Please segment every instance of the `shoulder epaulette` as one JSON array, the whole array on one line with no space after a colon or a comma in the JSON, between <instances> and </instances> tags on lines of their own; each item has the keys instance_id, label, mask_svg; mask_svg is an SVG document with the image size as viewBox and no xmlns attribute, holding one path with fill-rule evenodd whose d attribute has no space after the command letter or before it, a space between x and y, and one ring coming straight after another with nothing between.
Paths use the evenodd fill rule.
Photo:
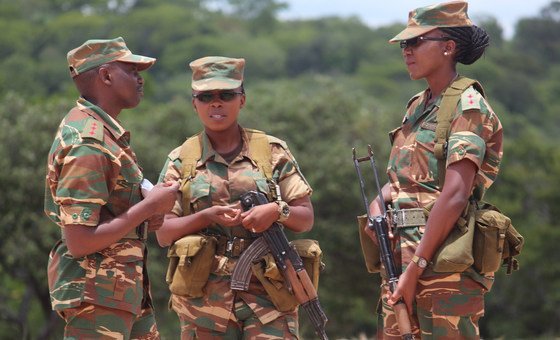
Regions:
<instances>
[{"instance_id":1,"label":"shoulder epaulette","mask_svg":"<svg viewBox=\"0 0 560 340\"><path fill-rule=\"evenodd\" d=\"M483 98L483 94L476 90L474 86L471 86L464 91L461 96L461 107L463 111L468 110L475 109L480 110L481 106L481 99Z\"/></svg>"},{"instance_id":2,"label":"shoulder epaulette","mask_svg":"<svg viewBox=\"0 0 560 340\"><path fill-rule=\"evenodd\" d=\"M85 121L84 127L80 133L81 138L89 138L97 140L101 142L103 141L104 129L104 127L102 123L97 120L93 118L89 117Z\"/></svg>"}]
</instances>

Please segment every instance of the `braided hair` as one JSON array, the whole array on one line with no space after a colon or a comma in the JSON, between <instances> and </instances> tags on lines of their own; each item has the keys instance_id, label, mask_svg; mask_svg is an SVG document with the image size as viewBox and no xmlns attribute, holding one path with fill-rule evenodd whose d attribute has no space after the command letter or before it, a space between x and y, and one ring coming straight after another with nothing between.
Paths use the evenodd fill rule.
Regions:
<instances>
[{"instance_id":1,"label":"braided hair","mask_svg":"<svg viewBox=\"0 0 560 340\"><path fill-rule=\"evenodd\" d=\"M456 52L455 59L456 61L466 65L470 65L480 58L489 44L490 39L487 33L483 28L474 25L467 27L445 27L439 28L442 32L456 42Z\"/></svg>"}]
</instances>

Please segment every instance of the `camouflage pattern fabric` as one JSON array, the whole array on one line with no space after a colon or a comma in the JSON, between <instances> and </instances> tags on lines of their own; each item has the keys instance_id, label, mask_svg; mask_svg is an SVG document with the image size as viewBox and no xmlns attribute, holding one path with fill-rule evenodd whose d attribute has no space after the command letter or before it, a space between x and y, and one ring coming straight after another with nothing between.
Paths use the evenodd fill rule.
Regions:
<instances>
[{"instance_id":1,"label":"camouflage pattern fabric","mask_svg":"<svg viewBox=\"0 0 560 340\"><path fill-rule=\"evenodd\" d=\"M122 37L114 39L95 39L89 40L80 46L72 50L67 53L67 59L71 76L75 77L80 74L104 64L117 61L137 64L138 71L146 70L154 64L157 59L149 57L132 54L126 45Z\"/></svg>"},{"instance_id":2,"label":"camouflage pattern fabric","mask_svg":"<svg viewBox=\"0 0 560 340\"><path fill-rule=\"evenodd\" d=\"M417 338L428 339L480 339L478 321L484 314L484 302L483 295L487 290L477 282L469 278L462 278L460 273L453 273L445 278L435 277L420 279L417 288L420 293L416 296L416 303L412 319L413 333ZM395 314L387 302L386 296L389 288L385 284L382 289L382 308L378 322L380 326L378 337L384 339L401 339Z\"/></svg>"},{"instance_id":3,"label":"camouflage pattern fabric","mask_svg":"<svg viewBox=\"0 0 560 340\"><path fill-rule=\"evenodd\" d=\"M214 56L200 58L194 61L189 64L192 71L192 89L200 91L221 90L236 89L242 85L244 72L245 59L241 58L234 58Z\"/></svg>"},{"instance_id":4,"label":"camouflage pattern fabric","mask_svg":"<svg viewBox=\"0 0 560 340\"><path fill-rule=\"evenodd\" d=\"M274 320L283 319L278 323L290 330L296 328L291 320L297 320L297 310L287 313L277 311L262 286L253 275L248 292L233 292L230 288L230 276L238 259L215 255L213 271L205 288L205 297L190 299L172 294L171 301L172 308L180 316L183 332L192 333L194 327L201 332L215 331L222 334L228 332L232 322L236 325L243 323L244 331L249 329L248 323L242 321L237 310L239 304L246 305L253 315L247 320L253 320L255 325L259 323L258 330L262 334L275 334L279 331ZM228 164L212 147L206 134L202 133L202 159L198 162L195 176L191 184L191 211L197 212L213 205L225 205L237 202L240 195L249 190L258 190L267 193L269 189L265 177L258 171L257 164L249 158L248 141L247 133L242 129L243 146L241 152ZM273 166L273 177L278 181L284 201L288 202L311 194L312 190L303 177L295 160L284 142L276 138L269 136ZM181 178L180 146L170 153L160 176L160 181L176 180ZM213 224L204 232L228 236L248 237L248 233L242 226L226 228ZM173 212L180 217L183 212L181 197L176 202ZM296 332L290 331L287 337L295 337Z\"/></svg>"},{"instance_id":5,"label":"camouflage pattern fabric","mask_svg":"<svg viewBox=\"0 0 560 340\"><path fill-rule=\"evenodd\" d=\"M468 5L468 1L452 1L418 8L409 12L407 27L402 31L390 40L391 43L409 39L420 36L439 27L465 27L474 25L467 15Z\"/></svg>"},{"instance_id":6,"label":"camouflage pattern fabric","mask_svg":"<svg viewBox=\"0 0 560 340\"><path fill-rule=\"evenodd\" d=\"M62 228L70 228L77 224L94 228L106 220L123 213L141 200L139 184L144 177L129 143L129 132L123 129L119 123L98 107L81 98L60 124L49 154L46 180L45 209L47 216ZM48 273L50 295L53 309L59 311L78 306L84 302L140 315L143 298L150 302L147 284L143 274L146 245L144 240L125 238L100 251L80 258L72 258L63 239L52 248L49 258Z\"/></svg>"},{"instance_id":7,"label":"camouflage pattern fabric","mask_svg":"<svg viewBox=\"0 0 560 340\"><path fill-rule=\"evenodd\" d=\"M433 104L424 107L430 94L428 89L411 100L406 114L400 127L391 132L392 147L387 170L391 187L392 204L395 209L422 208L436 200L440 194L437 160L434 155L435 133L437 112L443 96L438 97ZM453 117L447 151L447 166L464 159L469 159L479 168L473 185L483 192L490 187L497 177L502 156L502 125L484 97L471 86L462 95ZM461 273L435 273L429 266L424 272L417 290L418 305L416 312L420 314L422 300L431 299L433 306L420 317L430 319L441 310L441 315L457 317L469 316L473 324L484 313L482 295L491 289L494 273L478 274L472 267ZM407 228L399 228L395 238L395 259L403 271L411 260L424 232L424 225ZM391 329L394 318L386 312L385 329ZM465 302L467 296L471 302ZM424 326L421 321L422 332Z\"/></svg>"},{"instance_id":8,"label":"camouflage pattern fabric","mask_svg":"<svg viewBox=\"0 0 560 340\"><path fill-rule=\"evenodd\" d=\"M59 312L67 324L65 328L64 339L140 339L145 340L160 339L160 335L157 329L154 312L151 307L143 309L138 316L132 313L87 303L84 303L77 307L69 308Z\"/></svg>"}]
</instances>

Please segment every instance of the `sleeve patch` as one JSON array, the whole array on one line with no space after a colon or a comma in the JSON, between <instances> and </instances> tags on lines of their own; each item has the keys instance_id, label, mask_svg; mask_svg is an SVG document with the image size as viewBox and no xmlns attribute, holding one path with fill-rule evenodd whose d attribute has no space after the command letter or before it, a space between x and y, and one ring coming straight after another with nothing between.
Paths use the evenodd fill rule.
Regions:
<instances>
[{"instance_id":1,"label":"sleeve patch","mask_svg":"<svg viewBox=\"0 0 560 340\"><path fill-rule=\"evenodd\" d=\"M461 94L461 107L463 111L472 109L479 110L481 109L481 105L482 95L471 86Z\"/></svg>"},{"instance_id":2,"label":"sleeve patch","mask_svg":"<svg viewBox=\"0 0 560 340\"><path fill-rule=\"evenodd\" d=\"M95 139L101 142L103 142L103 135L104 127L102 123L93 118L88 118L85 123L83 129L79 135L83 138L90 138Z\"/></svg>"}]
</instances>

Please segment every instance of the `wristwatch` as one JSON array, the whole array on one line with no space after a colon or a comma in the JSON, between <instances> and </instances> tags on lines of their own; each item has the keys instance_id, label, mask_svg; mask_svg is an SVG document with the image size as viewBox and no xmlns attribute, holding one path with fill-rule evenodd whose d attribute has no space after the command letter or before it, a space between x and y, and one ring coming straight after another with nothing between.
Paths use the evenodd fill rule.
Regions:
<instances>
[{"instance_id":1,"label":"wristwatch","mask_svg":"<svg viewBox=\"0 0 560 340\"><path fill-rule=\"evenodd\" d=\"M287 220L290 214L290 210L289 205L285 202L281 200L279 200L274 203L278 204L278 209L279 217L277 221L281 223L282 223Z\"/></svg>"},{"instance_id":2,"label":"wristwatch","mask_svg":"<svg viewBox=\"0 0 560 340\"><path fill-rule=\"evenodd\" d=\"M416 264L419 268L424 269L428 266L428 262L425 258L414 255L411 261Z\"/></svg>"}]
</instances>

